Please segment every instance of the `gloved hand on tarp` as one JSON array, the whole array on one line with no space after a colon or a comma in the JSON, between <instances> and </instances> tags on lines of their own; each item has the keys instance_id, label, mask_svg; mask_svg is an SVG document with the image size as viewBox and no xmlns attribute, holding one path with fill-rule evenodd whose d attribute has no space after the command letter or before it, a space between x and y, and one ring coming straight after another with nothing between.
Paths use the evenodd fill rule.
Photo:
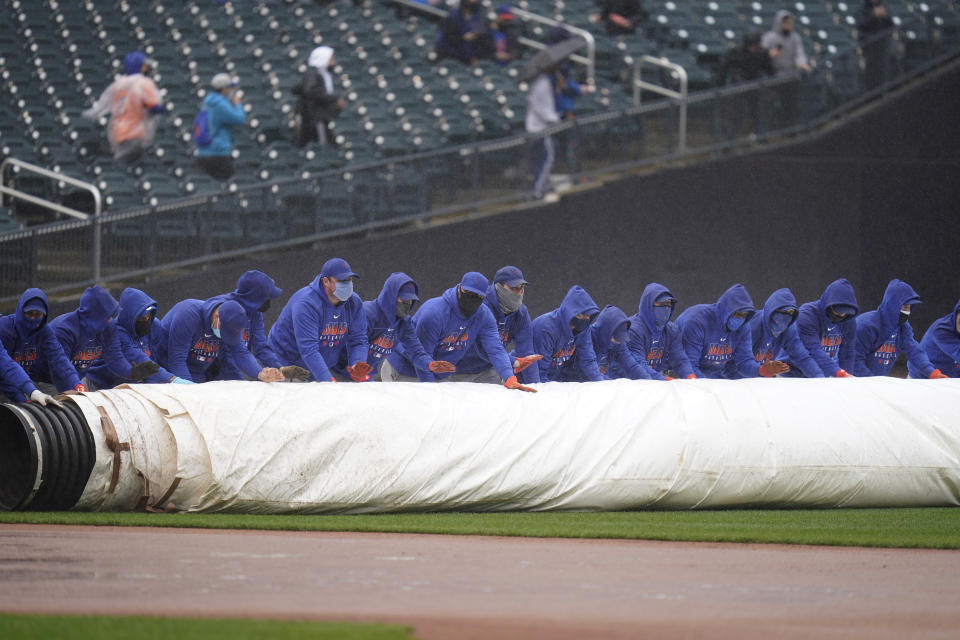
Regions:
<instances>
[{"instance_id":1,"label":"gloved hand on tarp","mask_svg":"<svg viewBox=\"0 0 960 640\"><path fill-rule=\"evenodd\" d=\"M759 375L765 377L773 377L779 374L788 372L790 369L789 365L781 361L775 360L767 360L759 366Z\"/></svg>"},{"instance_id":2,"label":"gloved hand on tarp","mask_svg":"<svg viewBox=\"0 0 960 640\"><path fill-rule=\"evenodd\" d=\"M88 391L83 383L79 383L74 387L74 391L78 392L79 393L85 393Z\"/></svg>"},{"instance_id":3,"label":"gloved hand on tarp","mask_svg":"<svg viewBox=\"0 0 960 640\"><path fill-rule=\"evenodd\" d=\"M147 360L131 365L129 376L132 380L139 382L148 377L155 374L159 371L159 365L151 360Z\"/></svg>"},{"instance_id":4,"label":"gloved hand on tarp","mask_svg":"<svg viewBox=\"0 0 960 640\"><path fill-rule=\"evenodd\" d=\"M187 385L196 384L192 381L177 376L170 380L170 383L175 384L182 384Z\"/></svg>"},{"instance_id":5,"label":"gloved hand on tarp","mask_svg":"<svg viewBox=\"0 0 960 640\"><path fill-rule=\"evenodd\" d=\"M514 375L505 380L503 384L506 388L511 389L515 389L530 392L536 393L537 390L519 383L516 376Z\"/></svg>"},{"instance_id":6,"label":"gloved hand on tarp","mask_svg":"<svg viewBox=\"0 0 960 640\"><path fill-rule=\"evenodd\" d=\"M364 361L359 361L353 365L346 367L346 369L352 380L356 382L362 382L370 380L369 374L372 370L371 365Z\"/></svg>"},{"instance_id":7,"label":"gloved hand on tarp","mask_svg":"<svg viewBox=\"0 0 960 640\"><path fill-rule=\"evenodd\" d=\"M310 376L310 372L305 368L295 365L288 365L280 367L280 371L283 375L285 380L291 382L305 382L309 380Z\"/></svg>"},{"instance_id":8,"label":"gloved hand on tarp","mask_svg":"<svg viewBox=\"0 0 960 640\"><path fill-rule=\"evenodd\" d=\"M838 369L837 373L836 371L835 377L840 378L852 378L856 376L854 376L843 369Z\"/></svg>"},{"instance_id":9,"label":"gloved hand on tarp","mask_svg":"<svg viewBox=\"0 0 960 640\"><path fill-rule=\"evenodd\" d=\"M258 380L265 382L284 382L284 375L279 369L272 367L264 367L258 374Z\"/></svg>"},{"instance_id":10,"label":"gloved hand on tarp","mask_svg":"<svg viewBox=\"0 0 960 640\"><path fill-rule=\"evenodd\" d=\"M428 369L433 373L452 373L456 371L456 366L448 361L431 361L428 366Z\"/></svg>"},{"instance_id":11,"label":"gloved hand on tarp","mask_svg":"<svg viewBox=\"0 0 960 640\"><path fill-rule=\"evenodd\" d=\"M37 389L30 393L30 400L44 406L54 406L62 409L63 407L62 403L51 396Z\"/></svg>"},{"instance_id":12,"label":"gloved hand on tarp","mask_svg":"<svg viewBox=\"0 0 960 640\"><path fill-rule=\"evenodd\" d=\"M521 372L535 362L543 358L543 354L534 354L528 356L518 357L514 359L513 368L515 374Z\"/></svg>"},{"instance_id":13,"label":"gloved hand on tarp","mask_svg":"<svg viewBox=\"0 0 960 640\"><path fill-rule=\"evenodd\" d=\"M941 372L939 369L934 369L927 378L932 379L948 379L949 377Z\"/></svg>"}]
</instances>

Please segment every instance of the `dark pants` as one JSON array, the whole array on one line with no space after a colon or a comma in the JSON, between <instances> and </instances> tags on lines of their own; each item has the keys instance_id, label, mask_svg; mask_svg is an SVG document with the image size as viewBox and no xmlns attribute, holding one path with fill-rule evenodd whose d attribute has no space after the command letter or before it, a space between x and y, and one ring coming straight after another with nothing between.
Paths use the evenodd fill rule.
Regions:
<instances>
[{"instance_id":1,"label":"dark pants","mask_svg":"<svg viewBox=\"0 0 960 640\"><path fill-rule=\"evenodd\" d=\"M871 41L862 45L861 49L864 57L864 82L865 90L869 91L877 88L881 86L887 81L888 69L888 52L889 42L888 38L882 38L880 39Z\"/></svg>"},{"instance_id":2,"label":"dark pants","mask_svg":"<svg viewBox=\"0 0 960 640\"><path fill-rule=\"evenodd\" d=\"M196 164L199 169L217 180L223 181L233 177L235 170L233 157L228 156L207 156L205 157L198 157Z\"/></svg>"},{"instance_id":3,"label":"dark pants","mask_svg":"<svg viewBox=\"0 0 960 640\"><path fill-rule=\"evenodd\" d=\"M131 138L118 143L114 154L114 158L119 161L129 164L135 162L143 156L145 150L142 139L136 138Z\"/></svg>"}]
</instances>

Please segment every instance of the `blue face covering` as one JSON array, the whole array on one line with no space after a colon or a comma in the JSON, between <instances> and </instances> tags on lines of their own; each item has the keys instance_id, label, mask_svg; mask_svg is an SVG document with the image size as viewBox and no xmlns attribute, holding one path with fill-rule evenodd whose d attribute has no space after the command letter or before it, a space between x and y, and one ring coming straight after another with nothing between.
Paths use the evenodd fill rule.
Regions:
<instances>
[{"instance_id":1,"label":"blue face covering","mask_svg":"<svg viewBox=\"0 0 960 640\"><path fill-rule=\"evenodd\" d=\"M611 338L611 342L614 344L620 344L625 342L627 338L628 326L625 324L619 327L614 332Z\"/></svg>"},{"instance_id":2,"label":"blue face covering","mask_svg":"<svg viewBox=\"0 0 960 640\"><path fill-rule=\"evenodd\" d=\"M36 319L32 319L24 316L24 326L26 326L29 331L33 331L40 327L43 322L44 318L43 316Z\"/></svg>"},{"instance_id":3,"label":"blue face covering","mask_svg":"<svg viewBox=\"0 0 960 640\"><path fill-rule=\"evenodd\" d=\"M221 338L221 333L219 328L212 328L213 333L218 339Z\"/></svg>"},{"instance_id":4,"label":"blue face covering","mask_svg":"<svg viewBox=\"0 0 960 640\"><path fill-rule=\"evenodd\" d=\"M730 331L735 331L739 329L743 324L745 322L745 318L741 318L732 316L727 320L727 329Z\"/></svg>"},{"instance_id":5,"label":"blue face covering","mask_svg":"<svg viewBox=\"0 0 960 640\"><path fill-rule=\"evenodd\" d=\"M792 315L778 311L776 311L771 315L770 322L770 327L771 333L774 338L778 337L790 326L792 319Z\"/></svg>"},{"instance_id":6,"label":"blue face covering","mask_svg":"<svg viewBox=\"0 0 960 640\"><path fill-rule=\"evenodd\" d=\"M656 327L661 330L667 323L672 315L673 309L673 305L667 306L653 306L653 315Z\"/></svg>"},{"instance_id":7,"label":"blue face covering","mask_svg":"<svg viewBox=\"0 0 960 640\"><path fill-rule=\"evenodd\" d=\"M353 293L353 283L351 279L350 281L338 281L333 295L342 302L349 300Z\"/></svg>"},{"instance_id":8,"label":"blue face covering","mask_svg":"<svg viewBox=\"0 0 960 640\"><path fill-rule=\"evenodd\" d=\"M576 335L580 333L590 325L591 319L589 318L578 318L574 317L571 321L571 328L574 335Z\"/></svg>"}]
</instances>

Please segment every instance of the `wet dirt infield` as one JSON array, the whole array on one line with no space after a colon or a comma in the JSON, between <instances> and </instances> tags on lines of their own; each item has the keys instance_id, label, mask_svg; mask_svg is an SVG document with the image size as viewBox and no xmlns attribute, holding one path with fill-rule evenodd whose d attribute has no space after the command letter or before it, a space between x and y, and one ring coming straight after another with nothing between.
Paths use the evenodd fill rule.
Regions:
<instances>
[{"instance_id":1,"label":"wet dirt infield","mask_svg":"<svg viewBox=\"0 0 960 640\"><path fill-rule=\"evenodd\" d=\"M511 538L395 534L266 532L183 529L0 525L0 612L22 612L305 619L385 622L409 625L420 639L726 638L771 637L956 638L960 622L960 552L768 545Z\"/></svg>"}]
</instances>

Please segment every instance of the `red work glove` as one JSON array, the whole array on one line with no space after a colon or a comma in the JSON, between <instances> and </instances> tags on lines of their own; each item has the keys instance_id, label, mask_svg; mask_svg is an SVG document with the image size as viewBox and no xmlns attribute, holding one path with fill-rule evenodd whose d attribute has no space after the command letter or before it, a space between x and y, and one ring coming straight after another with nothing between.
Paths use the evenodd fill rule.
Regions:
<instances>
[{"instance_id":1,"label":"red work glove","mask_svg":"<svg viewBox=\"0 0 960 640\"><path fill-rule=\"evenodd\" d=\"M673 377L664 375L664 379L667 381L673 381L674 379Z\"/></svg>"},{"instance_id":2,"label":"red work glove","mask_svg":"<svg viewBox=\"0 0 960 640\"><path fill-rule=\"evenodd\" d=\"M505 380L503 384L506 388L511 389L515 389L530 392L536 393L537 390L519 383L516 376L514 375Z\"/></svg>"},{"instance_id":3,"label":"red work glove","mask_svg":"<svg viewBox=\"0 0 960 640\"><path fill-rule=\"evenodd\" d=\"M944 374L938 369L934 369L928 377L930 379L946 379L950 377Z\"/></svg>"},{"instance_id":4,"label":"red work glove","mask_svg":"<svg viewBox=\"0 0 960 640\"><path fill-rule=\"evenodd\" d=\"M332 376L331 377L331 382L336 383L338 382L336 378Z\"/></svg>"},{"instance_id":5,"label":"red work glove","mask_svg":"<svg viewBox=\"0 0 960 640\"><path fill-rule=\"evenodd\" d=\"M448 361L431 361L428 366L428 369L433 373L452 373L456 371L456 366Z\"/></svg>"},{"instance_id":6,"label":"red work glove","mask_svg":"<svg viewBox=\"0 0 960 640\"><path fill-rule=\"evenodd\" d=\"M88 391L87 390L86 388L82 383L78 383L74 388L74 390L80 393L84 393Z\"/></svg>"},{"instance_id":7,"label":"red work glove","mask_svg":"<svg viewBox=\"0 0 960 640\"><path fill-rule=\"evenodd\" d=\"M692 373L686 376L686 379L690 379L690 380L694 379L698 379L697 378L696 374Z\"/></svg>"},{"instance_id":8,"label":"red work glove","mask_svg":"<svg viewBox=\"0 0 960 640\"><path fill-rule=\"evenodd\" d=\"M759 375L769 378L781 373L786 373L791 368L787 364L781 361L773 360L768 360L759 366Z\"/></svg>"},{"instance_id":9,"label":"red work glove","mask_svg":"<svg viewBox=\"0 0 960 640\"><path fill-rule=\"evenodd\" d=\"M837 374L836 372L835 377L840 378L849 378L856 377L854 376L843 369L838 369Z\"/></svg>"},{"instance_id":10,"label":"red work glove","mask_svg":"<svg viewBox=\"0 0 960 640\"><path fill-rule=\"evenodd\" d=\"M371 365L364 361L359 361L353 365L345 368L353 381L360 382L368 381L370 378L369 374L372 370Z\"/></svg>"},{"instance_id":11,"label":"red work glove","mask_svg":"<svg viewBox=\"0 0 960 640\"><path fill-rule=\"evenodd\" d=\"M532 355L514 358L513 369L515 374L521 372L535 362L543 358L543 354L536 354Z\"/></svg>"}]
</instances>

